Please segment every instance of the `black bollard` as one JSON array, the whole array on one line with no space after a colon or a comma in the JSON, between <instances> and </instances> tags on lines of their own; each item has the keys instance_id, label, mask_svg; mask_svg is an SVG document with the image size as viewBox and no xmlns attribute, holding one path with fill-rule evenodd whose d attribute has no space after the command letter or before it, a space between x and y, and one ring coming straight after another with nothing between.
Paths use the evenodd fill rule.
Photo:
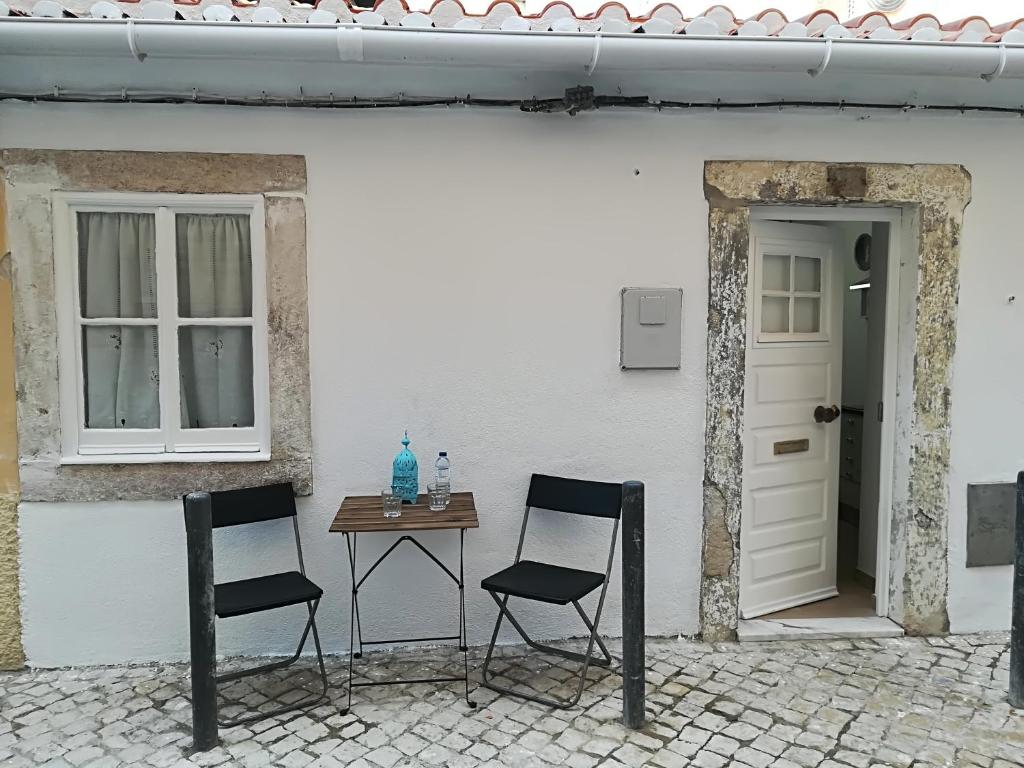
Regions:
<instances>
[{"instance_id":1,"label":"black bollard","mask_svg":"<svg viewBox=\"0 0 1024 768\"><path fill-rule=\"evenodd\" d=\"M1009 703L1012 707L1024 709L1024 471L1018 473L1017 482L1015 534L1015 556L1011 624L1009 686Z\"/></svg>"},{"instance_id":2,"label":"black bollard","mask_svg":"<svg viewBox=\"0 0 1024 768\"><path fill-rule=\"evenodd\" d=\"M645 718L645 623L644 484L638 481L628 481L623 484L622 517L622 601L623 655L622 666L623 688L623 723L627 728L637 729L643 726Z\"/></svg>"},{"instance_id":3,"label":"black bollard","mask_svg":"<svg viewBox=\"0 0 1024 768\"><path fill-rule=\"evenodd\" d=\"M208 493L191 493L184 500L185 517L189 603L192 700L193 714L193 739L192 752L203 752L214 748L219 740L217 723L214 594L211 497Z\"/></svg>"}]
</instances>

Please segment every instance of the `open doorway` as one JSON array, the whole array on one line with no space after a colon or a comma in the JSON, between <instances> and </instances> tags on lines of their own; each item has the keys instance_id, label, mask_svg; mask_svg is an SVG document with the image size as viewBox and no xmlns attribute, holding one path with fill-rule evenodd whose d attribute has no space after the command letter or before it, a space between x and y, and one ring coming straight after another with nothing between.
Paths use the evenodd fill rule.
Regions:
<instances>
[{"instance_id":1,"label":"open doorway","mask_svg":"<svg viewBox=\"0 0 1024 768\"><path fill-rule=\"evenodd\" d=\"M700 601L701 633L706 640L744 639L745 624L772 624L776 630L783 622L740 621L741 567L746 558L741 543L745 510L744 457L747 424L748 294L752 267L750 249L751 225L758 220L809 222L887 222L890 226L882 435L875 592L878 617L846 620L863 628L869 622L920 636L948 632L948 580L949 450L952 365L955 342L961 234L965 209L971 198L971 177L960 165L839 163L808 161L708 160L704 165L704 191L708 206L708 271L707 388L703 498L702 567ZM834 625L821 634L850 636L855 633ZM802 552L792 550L781 555L791 559ZM882 634L876 625L865 633ZM793 620L837 622L832 619Z\"/></svg>"},{"instance_id":2,"label":"open doorway","mask_svg":"<svg viewBox=\"0 0 1024 768\"><path fill-rule=\"evenodd\" d=\"M888 567L879 564L887 549L878 545L888 531L888 520L879 521L885 470L883 425L886 377L887 306L891 236L899 215L896 211L838 210L801 213L760 209L751 222L743 450L744 454L739 605L741 618L780 621L823 619L859 619L886 615L886 606L877 597Z\"/></svg>"}]
</instances>

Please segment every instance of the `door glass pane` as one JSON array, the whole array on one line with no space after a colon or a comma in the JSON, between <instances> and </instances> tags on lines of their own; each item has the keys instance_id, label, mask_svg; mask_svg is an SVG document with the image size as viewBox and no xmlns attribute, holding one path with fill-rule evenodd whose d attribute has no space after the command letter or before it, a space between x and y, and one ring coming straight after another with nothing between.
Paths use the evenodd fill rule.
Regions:
<instances>
[{"instance_id":1,"label":"door glass pane","mask_svg":"<svg viewBox=\"0 0 1024 768\"><path fill-rule=\"evenodd\" d=\"M821 292L821 263L820 259L812 257L801 257L799 256L795 258L795 290L801 292Z\"/></svg>"},{"instance_id":2,"label":"door glass pane","mask_svg":"<svg viewBox=\"0 0 1024 768\"><path fill-rule=\"evenodd\" d=\"M144 213L78 212L77 218L80 308L84 318L153 318L157 317L156 298L155 235L154 214Z\"/></svg>"},{"instance_id":3,"label":"door glass pane","mask_svg":"<svg viewBox=\"0 0 1024 768\"><path fill-rule=\"evenodd\" d=\"M762 261L763 267L763 273L762 286L763 290L780 291L790 291L790 255L765 254Z\"/></svg>"},{"instance_id":4,"label":"door glass pane","mask_svg":"<svg viewBox=\"0 0 1024 768\"><path fill-rule=\"evenodd\" d=\"M247 317L252 315L252 266L249 216L244 214L176 214L176 248L179 316L192 318L215 317Z\"/></svg>"},{"instance_id":5,"label":"door glass pane","mask_svg":"<svg viewBox=\"0 0 1024 768\"><path fill-rule=\"evenodd\" d=\"M249 427L254 425L252 327L183 326L179 328L179 353L181 405L181 425L182 429Z\"/></svg>"},{"instance_id":6,"label":"door glass pane","mask_svg":"<svg viewBox=\"0 0 1024 768\"><path fill-rule=\"evenodd\" d=\"M801 333L815 333L820 331L820 299L816 298L797 297L794 301L794 332Z\"/></svg>"},{"instance_id":7,"label":"door glass pane","mask_svg":"<svg viewBox=\"0 0 1024 768\"><path fill-rule=\"evenodd\" d=\"M762 298L761 315L761 331L767 333L785 333L789 331L789 299L785 297L774 297L766 296Z\"/></svg>"},{"instance_id":8,"label":"door glass pane","mask_svg":"<svg viewBox=\"0 0 1024 768\"><path fill-rule=\"evenodd\" d=\"M159 429L159 377L157 331L155 326L97 326L83 326L82 350L85 415L84 426L88 428L116 429L120 428Z\"/></svg>"}]
</instances>

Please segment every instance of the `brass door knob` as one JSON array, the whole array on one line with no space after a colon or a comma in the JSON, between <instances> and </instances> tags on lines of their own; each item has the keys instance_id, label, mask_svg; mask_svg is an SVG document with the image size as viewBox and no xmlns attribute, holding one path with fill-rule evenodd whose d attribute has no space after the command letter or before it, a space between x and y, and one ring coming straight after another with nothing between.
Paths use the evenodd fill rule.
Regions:
<instances>
[{"instance_id":1,"label":"brass door knob","mask_svg":"<svg viewBox=\"0 0 1024 768\"><path fill-rule=\"evenodd\" d=\"M841 412L839 407L837 405L833 405L827 408L819 405L814 410L813 415L816 423L830 423L839 417Z\"/></svg>"}]
</instances>

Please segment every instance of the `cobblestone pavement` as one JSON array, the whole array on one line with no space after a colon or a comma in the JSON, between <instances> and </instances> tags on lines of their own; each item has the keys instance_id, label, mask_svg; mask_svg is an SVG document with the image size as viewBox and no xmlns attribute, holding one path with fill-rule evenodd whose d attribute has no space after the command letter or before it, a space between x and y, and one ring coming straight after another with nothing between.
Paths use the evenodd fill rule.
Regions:
<instances>
[{"instance_id":1,"label":"cobblestone pavement","mask_svg":"<svg viewBox=\"0 0 1024 768\"><path fill-rule=\"evenodd\" d=\"M458 686L415 685L357 689L351 714L343 715L345 664L339 657L330 659L331 701L313 710L222 731L222 746L210 752L187 757L191 739L187 665L175 664L0 673L0 765L10 768L25 766L282 766L286 768L394 768L402 766L565 766L581 768L653 765L661 768L737 766L790 768L896 766L1024 766L1024 713L1006 705L1008 655L1006 634L949 638L708 645L691 641L654 640L648 645L648 726L636 733L622 728L620 680L614 672L594 670L579 708L567 711L553 710L479 689L472 694L480 707L469 709ZM234 683L227 690L229 716L240 706L269 706L304 694L293 689L296 682L312 689L316 679L303 660L303 669ZM432 674L446 663L457 670L462 657L426 651L373 654L358 663L368 677ZM503 649L500 666L522 668L544 689L558 694L571 684L571 662L548 668L536 654L523 658L522 646Z\"/></svg>"}]
</instances>

